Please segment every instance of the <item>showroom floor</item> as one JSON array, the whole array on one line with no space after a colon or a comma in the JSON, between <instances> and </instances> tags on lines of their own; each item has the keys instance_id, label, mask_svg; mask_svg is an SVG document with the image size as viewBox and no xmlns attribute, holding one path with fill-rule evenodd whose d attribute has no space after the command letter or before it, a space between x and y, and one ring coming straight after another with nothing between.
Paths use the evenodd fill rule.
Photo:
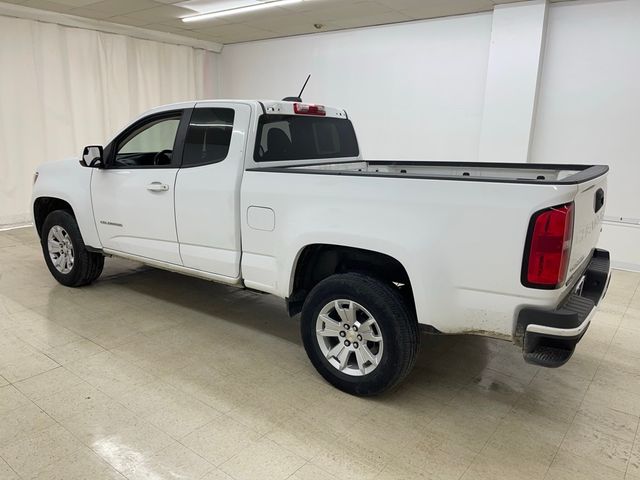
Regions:
<instances>
[{"instance_id":1,"label":"showroom floor","mask_svg":"<svg viewBox=\"0 0 640 480\"><path fill-rule=\"evenodd\" d=\"M524 364L517 348L507 342L475 337L424 337L418 366L399 390L380 398L362 399L345 395L323 382L310 365L299 340L296 319L288 318L279 299L141 267L136 264L109 258L102 279L89 288L69 289L56 284L44 265L35 234L30 228L0 232L0 479L28 478L49 479L280 479L526 479L640 479L640 274L616 271L607 298L573 359L560 370L541 369Z\"/></svg>"}]
</instances>

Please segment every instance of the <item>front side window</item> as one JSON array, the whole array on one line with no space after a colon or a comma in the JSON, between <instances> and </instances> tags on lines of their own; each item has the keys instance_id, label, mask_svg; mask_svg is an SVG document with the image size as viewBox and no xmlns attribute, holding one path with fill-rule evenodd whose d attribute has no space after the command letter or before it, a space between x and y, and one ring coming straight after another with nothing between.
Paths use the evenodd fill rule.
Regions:
<instances>
[{"instance_id":1,"label":"front side window","mask_svg":"<svg viewBox=\"0 0 640 480\"><path fill-rule=\"evenodd\" d=\"M144 123L130 132L118 142L113 166L122 168L135 167L166 167L172 164L173 149L182 113L177 111L158 117Z\"/></svg>"},{"instance_id":2,"label":"front side window","mask_svg":"<svg viewBox=\"0 0 640 480\"><path fill-rule=\"evenodd\" d=\"M262 115L259 120L258 131L254 160L258 162L289 160L322 159L327 158L357 157L359 152L357 141L353 127L350 121L346 119L326 117L291 115Z\"/></svg>"},{"instance_id":3,"label":"front side window","mask_svg":"<svg viewBox=\"0 0 640 480\"><path fill-rule=\"evenodd\" d=\"M185 141L182 166L186 167L216 163L225 159L228 153L233 130L234 110L229 108L195 108L190 120Z\"/></svg>"}]
</instances>

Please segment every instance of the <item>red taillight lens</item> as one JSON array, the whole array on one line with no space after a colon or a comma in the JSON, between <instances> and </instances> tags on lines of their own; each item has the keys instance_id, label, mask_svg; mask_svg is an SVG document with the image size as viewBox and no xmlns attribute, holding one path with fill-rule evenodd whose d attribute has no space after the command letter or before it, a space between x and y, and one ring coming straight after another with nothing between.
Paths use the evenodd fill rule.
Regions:
<instances>
[{"instance_id":1,"label":"red taillight lens","mask_svg":"<svg viewBox=\"0 0 640 480\"><path fill-rule=\"evenodd\" d=\"M525 270L526 274L525 283L528 286L546 288L557 288L564 282L567 272L572 242L574 203L557 206L534 214L530 230L529 249Z\"/></svg>"},{"instance_id":2,"label":"red taillight lens","mask_svg":"<svg viewBox=\"0 0 640 480\"><path fill-rule=\"evenodd\" d=\"M299 114L307 115L311 115L326 116L326 110L324 106L320 105L310 104L294 103L294 113Z\"/></svg>"}]
</instances>

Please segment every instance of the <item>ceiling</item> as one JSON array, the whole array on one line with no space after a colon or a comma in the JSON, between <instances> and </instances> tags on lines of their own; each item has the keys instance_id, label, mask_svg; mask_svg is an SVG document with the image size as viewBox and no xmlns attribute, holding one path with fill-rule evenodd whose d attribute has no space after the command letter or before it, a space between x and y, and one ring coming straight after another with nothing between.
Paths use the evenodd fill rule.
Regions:
<instances>
[{"instance_id":1,"label":"ceiling","mask_svg":"<svg viewBox=\"0 0 640 480\"><path fill-rule=\"evenodd\" d=\"M492 10L495 4L510 3L523 0L306 0L299 3L202 21L186 23L181 21L181 17L228 7L233 0L1 0L5 2L38 9L73 15L81 17L176 34L196 39L226 44L278 37L408 21ZM257 2L261 0L247 0L243 3Z\"/></svg>"}]
</instances>

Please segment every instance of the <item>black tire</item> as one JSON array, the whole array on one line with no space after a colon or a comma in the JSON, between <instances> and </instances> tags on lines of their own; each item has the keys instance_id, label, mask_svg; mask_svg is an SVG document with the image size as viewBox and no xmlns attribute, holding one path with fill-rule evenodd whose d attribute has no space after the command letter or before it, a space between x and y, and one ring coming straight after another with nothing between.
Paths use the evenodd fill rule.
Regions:
<instances>
[{"instance_id":1,"label":"black tire","mask_svg":"<svg viewBox=\"0 0 640 480\"><path fill-rule=\"evenodd\" d=\"M63 285L71 287L78 287L90 284L98 278L102 272L104 264L104 255L97 253L87 251L76 221L72 214L64 210L57 210L50 213L46 218L43 224L41 232L41 243L44 257L48 268L54 278ZM48 240L49 233L54 226L62 227L67 233L72 245L74 257L73 265L68 273L64 273L58 270L54 264L49 253Z\"/></svg>"},{"instance_id":2,"label":"black tire","mask_svg":"<svg viewBox=\"0 0 640 480\"><path fill-rule=\"evenodd\" d=\"M361 396L369 396L381 394L399 384L414 366L419 346L419 334L418 325L414 315L401 295L393 286L366 275L354 273L332 275L316 285L305 300L301 316L301 334L305 349L313 365L324 378L335 387L350 394ZM360 376L346 374L330 363L322 352L316 333L316 321L323 307L333 301L340 299L351 300L361 305L374 317L379 327L384 346L381 359L373 371Z\"/></svg>"}]
</instances>

